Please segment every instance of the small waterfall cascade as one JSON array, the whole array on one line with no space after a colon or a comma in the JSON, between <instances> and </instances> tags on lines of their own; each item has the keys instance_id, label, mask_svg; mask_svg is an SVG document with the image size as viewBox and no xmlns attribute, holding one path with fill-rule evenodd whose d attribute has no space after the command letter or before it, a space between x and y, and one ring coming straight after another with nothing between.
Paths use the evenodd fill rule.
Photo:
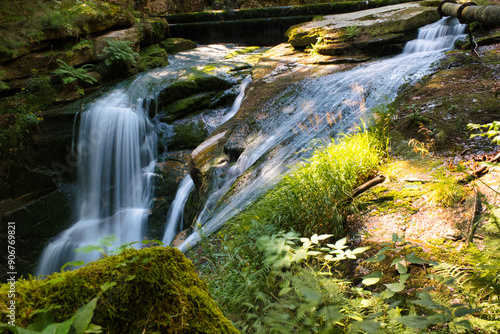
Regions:
<instances>
[{"instance_id":1,"label":"small waterfall cascade","mask_svg":"<svg viewBox=\"0 0 500 334\"><path fill-rule=\"evenodd\" d=\"M76 260L87 262L97 259L101 254L97 251L85 253L74 253L74 249L90 245L96 245L101 238L113 235L116 239L106 251L141 239L147 220L152 189L151 180L155 164L156 144L156 136L148 117L142 99L132 100L131 94L124 89L116 89L106 96L101 98L86 110L81 116L77 145L78 157L79 192L78 197L78 221L71 227L53 239L43 252L38 269L38 274L46 275L59 270L64 263Z\"/></svg>"},{"instance_id":2,"label":"small waterfall cascade","mask_svg":"<svg viewBox=\"0 0 500 334\"><path fill-rule=\"evenodd\" d=\"M167 221L165 231L162 242L166 245L170 245L174 239L177 234L183 230L183 214L184 208L189 196L194 189L195 188L194 183L190 176L188 174L183 180L180 184L176 194L176 196L169 209L167 216Z\"/></svg>"},{"instance_id":3,"label":"small waterfall cascade","mask_svg":"<svg viewBox=\"0 0 500 334\"><path fill-rule=\"evenodd\" d=\"M164 235L162 242L166 245L170 245L177 234L183 230L183 214L186 203L190 194L195 189L194 182L188 174L180 184L177 191L176 196L169 209L167 216L167 220ZM236 114L240 107L244 97L246 88L251 81L251 76L247 76L242 82L238 89L239 93L234 102L229 112L216 124L219 125L229 120Z\"/></svg>"},{"instance_id":4,"label":"small waterfall cascade","mask_svg":"<svg viewBox=\"0 0 500 334\"><path fill-rule=\"evenodd\" d=\"M225 222L245 208L263 194L287 172L290 166L296 163L306 156L311 147L319 141L331 138L341 133L347 133L358 127L361 120L369 117L371 108L394 99L400 86L408 82L415 82L430 72L431 64L441 58L444 50L452 48L455 40L463 36L465 25L460 25L456 19L444 18L420 29L417 39L409 43L401 55L364 64L347 71L334 73L323 77L307 79L283 92L281 96L269 102L267 109L262 112L271 115L261 125L261 129L257 132L249 135L254 139L249 142L238 160L226 174L218 189L211 194L198 218L204 234L209 234L220 228ZM230 199L228 204L220 204L220 200L243 173L267 152L274 151L259 168L257 175L240 188ZM179 246L180 250L185 251L196 244L201 238L196 230Z\"/></svg>"}]
</instances>

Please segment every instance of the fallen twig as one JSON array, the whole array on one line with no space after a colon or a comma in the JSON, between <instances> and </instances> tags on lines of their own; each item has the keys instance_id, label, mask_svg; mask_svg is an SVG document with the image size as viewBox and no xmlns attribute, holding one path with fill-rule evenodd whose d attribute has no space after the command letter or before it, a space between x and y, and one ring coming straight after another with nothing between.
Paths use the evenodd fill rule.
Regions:
<instances>
[{"instance_id":1,"label":"fallen twig","mask_svg":"<svg viewBox=\"0 0 500 334\"><path fill-rule=\"evenodd\" d=\"M350 197L350 199L352 199L357 196L371 188L385 181L385 176L381 175L377 175L372 179L360 186L354 189Z\"/></svg>"}]
</instances>

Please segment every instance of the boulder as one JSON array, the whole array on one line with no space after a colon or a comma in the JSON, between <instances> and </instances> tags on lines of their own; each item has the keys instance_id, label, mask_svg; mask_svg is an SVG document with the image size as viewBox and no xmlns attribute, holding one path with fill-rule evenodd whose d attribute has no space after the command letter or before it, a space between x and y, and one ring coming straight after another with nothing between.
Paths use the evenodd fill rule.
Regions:
<instances>
[{"instance_id":1,"label":"boulder","mask_svg":"<svg viewBox=\"0 0 500 334\"><path fill-rule=\"evenodd\" d=\"M139 51L140 40L140 36L139 31L134 27L129 28L110 32L98 37L94 41L94 58L100 60L105 59L104 50L108 45L107 40L123 41L127 41L131 42L133 50Z\"/></svg>"},{"instance_id":2,"label":"boulder","mask_svg":"<svg viewBox=\"0 0 500 334\"><path fill-rule=\"evenodd\" d=\"M168 38L160 43L160 46L164 48L170 54L171 54L196 48L197 44L193 41L181 38Z\"/></svg>"}]
</instances>

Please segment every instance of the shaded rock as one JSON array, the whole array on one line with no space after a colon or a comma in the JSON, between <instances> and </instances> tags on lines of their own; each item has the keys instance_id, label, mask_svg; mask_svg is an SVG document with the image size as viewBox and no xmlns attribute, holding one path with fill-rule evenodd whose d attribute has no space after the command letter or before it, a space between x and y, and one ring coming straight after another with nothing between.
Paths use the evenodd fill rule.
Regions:
<instances>
[{"instance_id":1,"label":"shaded rock","mask_svg":"<svg viewBox=\"0 0 500 334\"><path fill-rule=\"evenodd\" d=\"M197 45L196 43L190 40L181 38L168 38L160 43L160 46L164 48L170 54L188 50L195 48Z\"/></svg>"},{"instance_id":2,"label":"shaded rock","mask_svg":"<svg viewBox=\"0 0 500 334\"><path fill-rule=\"evenodd\" d=\"M212 106L216 105L220 98L223 92L204 92L202 93L196 94L186 98L175 101L175 102L161 108L161 121L166 122L171 122L175 120L183 117L193 112L205 109Z\"/></svg>"},{"instance_id":3,"label":"shaded rock","mask_svg":"<svg viewBox=\"0 0 500 334\"><path fill-rule=\"evenodd\" d=\"M178 151L176 152L168 152L160 157L158 162L155 167L155 174L157 174L154 180L154 196L152 200L151 209L152 212L148 220L149 236L156 239L162 239L167 218L168 211L172 202L175 198L178 186L182 180L188 173L188 156L191 151Z\"/></svg>"},{"instance_id":4,"label":"shaded rock","mask_svg":"<svg viewBox=\"0 0 500 334\"><path fill-rule=\"evenodd\" d=\"M174 124L173 130L174 134L172 137L168 146L171 150L188 149L194 149L199 145L207 138L208 134L205 124L201 121L195 121L184 124Z\"/></svg>"},{"instance_id":5,"label":"shaded rock","mask_svg":"<svg viewBox=\"0 0 500 334\"><path fill-rule=\"evenodd\" d=\"M138 28L140 35L140 46L148 46L163 41L168 30L168 24L166 20L162 18L157 20L143 20L139 23Z\"/></svg>"},{"instance_id":6,"label":"shaded rock","mask_svg":"<svg viewBox=\"0 0 500 334\"><path fill-rule=\"evenodd\" d=\"M204 92L211 92L219 90L225 90L234 84L229 82L227 79L217 76L204 73L200 71L193 71L169 85L159 93L158 100L159 107L161 108L166 105L168 105L178 100L186 98L192 95Z\"/></svg>"},{"instance_id":7,"label":"shaded rock","mask_svg":"<svg viewBox=\"0 0 500 334\"><path fill-rule=\"evenodd\" d=\"M63 191L59 190L54 190L48 189L36 191L14 199L5 200L0 203L0 224L3 227L0 236L0 240L8 240L5 234L7 230L6 226L8 222L14 222L16 234L16 268L19 276L22 275L34 274L38 259L49 239L58 233L70 226L72 213L71 205L72 199L72 190ZM7 249L2 247L0 254L1 258L7 258L5 253ZM2 271L0 277L4 282L6 273Z\"/></svg>"}]
</instances>

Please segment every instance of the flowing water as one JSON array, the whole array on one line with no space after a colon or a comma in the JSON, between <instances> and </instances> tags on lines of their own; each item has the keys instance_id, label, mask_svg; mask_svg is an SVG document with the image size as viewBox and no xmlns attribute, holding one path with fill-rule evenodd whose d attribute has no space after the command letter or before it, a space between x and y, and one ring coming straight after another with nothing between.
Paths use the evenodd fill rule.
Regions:
<instances>
[{"instance_id":1,"label":"flowing water","mask_svg":"<svg viewBox=\"0 0 500 334\"><path fill-rule=\"evenodd\" d=\"M142 240L145 232L152 193L152 179L156 156L156 137L153 124L148 116L151 102L157 98L163 86L176 79L183 69L223 60L228 51L224 46L208 46L171 57L171 65L143 74L130 83L117 87L87 108L81 115L77 146L79 161L78 221L70 228L55 237L45 249L39 263L38 274L49 274L60 269L64 263L75 260L92 261L101 254L95 251L84 254L73 252L74 248L95 245L101 237L113 235L117 238L106 252L120 245ZM321 138L328 138L342 132L347 132L358 124L361 118L366 118L370 108L394 98L399 87L406 82L414 82L429 72L432 63L442 57L443 50L451 47L454 40L464 30L444 19L422 29L417 40L408 44L403 54L394 58L377 61L343 72L304 81L292 87L267 104L263 119L256 119L261 129L252 134L243 153L226 174L218 189L211 194L204 209L198 216L205 233L213 232L230 218L245 208L274 184L290 165L298 161L311 146ZM193 188L192 181L188 176L182 183L168 217L164 240L167 245L182 227L182 214L187 197ZM227 205L218 205L219 201L241 175L258 160L272 151L258 170L258 174L234 194ZM235 114L243 97L244 88L250 79L246 79L233 108L215 123L227 120ZM198 233L193 233L179 248L184 250L196 243L200 238Z\"/></svg>"},{"instance_id":2,"label":"flowing water","mask_svg":"<svg viewBox=\"0 0 500 334\"><path fill-rule=\"evenodd\" d=\"M240 63L236 56L232 61L224 59L227 54L242 47L229 47L221 45L210 45L179 53L169 57L170 65L141 75L131 82L120 84L88 107L81 115L79 127L75 142L78 159L78 186L77 211L78 221L68 229L52 239L42 254L38 265L37 274L46 275L59 270L66 263L72 261L81 261L88 262L96 259L101 255L101 251L73 252L77 248L90 248L101 247L105 252L109 252L122 245L139 242L145 236L153 188L152 178L157 177L154 173L156 158L156 137L155 128L159 123L149 118L151 104L168 84L175 81L184 70L197 66L202 66L216 62ZM170 217L178 223L172 225L170 235L176 236L178 227L182 228L182 216L179 209L174 209ZM219 119L206 126L214 127L233 115L238 110L233 108L217 113ZM250 79L246 77L240 88L240 93L235 102L238 106L241 102L243 92ZM175 200L173 208L183 207L187 198ZM193 181L186 180L187 192ZM103 237L107 244L98 245Z\"/></svg>"},{"instance_id":3,"label":"flowing water","mask_svg":"<svg viewBox=\"0 0 500 334\"><path fill-rule=\"evenodd\" d=\"M413 83L431 71L431 64L443 56L443 51L452 47L455 40L464 33L465 25L459 25L456 19L442 19L437 22L420 29L418 37L415 41L409 42L401 55L391 58L372 62L344 72L339 72L323 77L304 80L297 85L282 93L280 97L268 103L267 109L262 111L265 119L260 122L261 130L250 135L251 139L238 160L229 170L219 188L210 195L204 209L197 217L205 235L220 229L222 224L245 208L266 191L287 171L289 166L299 161L319 139L334 137L341 133L346 133L359 126L360 120L369 117L370 108L391 101L395 97L400 86L406 83ZM259 168L258 174L221 205L220 200L243 173L259 159L271 151L265 162ZM200 240L199 231L195 231L179 247L183 252Z\"/></svg>"}]
</instances>

